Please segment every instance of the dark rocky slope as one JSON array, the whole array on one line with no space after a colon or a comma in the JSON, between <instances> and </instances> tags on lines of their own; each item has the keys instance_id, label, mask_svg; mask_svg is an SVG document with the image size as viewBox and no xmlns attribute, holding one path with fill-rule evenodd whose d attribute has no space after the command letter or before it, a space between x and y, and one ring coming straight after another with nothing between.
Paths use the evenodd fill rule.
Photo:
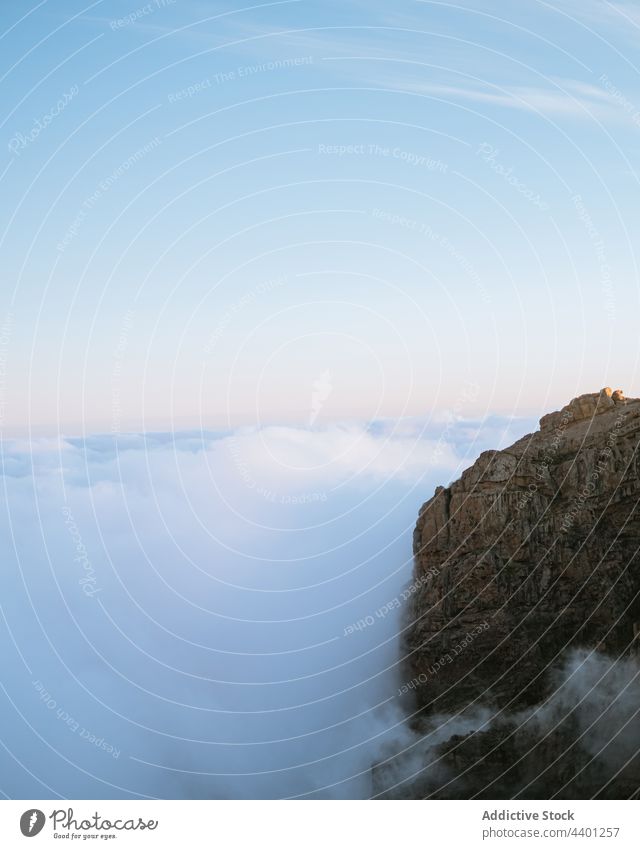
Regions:
<instances>
[{"instance_id":1,"label":"dark rocky slope","mask_svg":"<svg viewBox=\"0 0 640 849\"><path fill-rule=\"evenodd\" d=\"M620 391L606 390L578 397L558 412L542 417L539 430L501 451L486 451L452 486L440 488L421 509L414 536L415 563L406 640L406 698L412 698L413 746L374 769L376 793L389 796L412 797L558 798L629 797L640 787L640 739L636 649L640 618L640 474L638 444L640 437L640 399L625 399ZM443 737L442 723L454 730L456 721L466 722L463 732Z\"/></svg>"}]
</instances>

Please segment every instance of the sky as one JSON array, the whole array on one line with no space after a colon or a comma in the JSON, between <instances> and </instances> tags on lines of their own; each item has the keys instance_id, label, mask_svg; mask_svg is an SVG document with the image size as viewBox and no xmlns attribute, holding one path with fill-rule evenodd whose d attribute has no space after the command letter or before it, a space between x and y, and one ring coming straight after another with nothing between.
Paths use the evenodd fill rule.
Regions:
<instances>
[{"instance_id":1,"label":"sky","mask_svg":"<svg viewBox=\"0 0 640 849\"><path fill-rule=\"evenodd\" d=\"M537 416L606 384L638 396L636 238L640 96L637 72L640 14L636 3L599 0L504 2L319 2L296 0L250 5L159 0L144 4L123 0L18 2L0 7L2 114L0 242L0 364L3 431L12 436L314 424L434 415L457 409L467 384L479 388L464 415Z\"/></svg>"},{"instance_id":2,"label":"sky","mask_svg":"<svg viewBox=\"0 0 640 849\"><path fill-rule=\"evenodd\" d=\"M0 657L0 794L12 798L368 798L372 765L391 752L411 771L414 742L401 699L403 610L412 579L412 533L419 506L488 449L502 448L536 428L538 417L606 384L640 396L637 341L638 289L637 248L640 8L637 3L584 0L474 2L292 0L250 5L184 0L20 0L0 4L0 462L1 486ZM436 739L465 730L453 716Z\"/></svg>"}]
</instances>

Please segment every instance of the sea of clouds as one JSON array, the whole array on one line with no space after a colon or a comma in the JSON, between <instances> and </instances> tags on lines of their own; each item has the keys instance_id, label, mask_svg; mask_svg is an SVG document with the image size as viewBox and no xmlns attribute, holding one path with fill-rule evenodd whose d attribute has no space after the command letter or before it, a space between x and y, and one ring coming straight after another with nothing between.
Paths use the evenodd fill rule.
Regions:
<instances>
[{"instance_id":1,"label":"sea of clouds","mask_svg":"<svg viewBox=\"0 0 640 849\"><path fill-rule=\"evenodd\" d=\"M418 509L438 485L454 480L484 449L502 447L535 428L534 422L496 418L470 422L452 414L438 419L335 424L318 427L262 427L223 432L148 433L5 440L2 446L3 507L0 524L3 559L0 592L2 638L0 792L11 798L367 798L371 793L371 766L380 753L409 739L399 705L401 608L394 603L411 579L411 537Z\"/></svg>"}]
</instances>

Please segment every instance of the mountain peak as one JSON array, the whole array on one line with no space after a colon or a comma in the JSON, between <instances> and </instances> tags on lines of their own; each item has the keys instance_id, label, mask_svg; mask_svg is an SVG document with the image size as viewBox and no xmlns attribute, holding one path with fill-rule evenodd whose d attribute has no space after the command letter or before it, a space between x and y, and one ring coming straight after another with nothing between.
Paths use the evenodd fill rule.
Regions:
<instances>
[{"instance_id":1,"label":"mountain peak","mask_svg":"<svg viewBox=\"0 0 640 849\"><path fill-rule=\"evenodd\" d=\"M613 390L609 387L605 387L598 392L583 394L574 398L559 411L553 412L544 416L540 420L540 430L548 430L563 424L565 426L589 419L593 419L595 416L615 410L619 406L629 403L638 403L640 399L627 399L621 389Z\"/></svg>"}]
</instances>

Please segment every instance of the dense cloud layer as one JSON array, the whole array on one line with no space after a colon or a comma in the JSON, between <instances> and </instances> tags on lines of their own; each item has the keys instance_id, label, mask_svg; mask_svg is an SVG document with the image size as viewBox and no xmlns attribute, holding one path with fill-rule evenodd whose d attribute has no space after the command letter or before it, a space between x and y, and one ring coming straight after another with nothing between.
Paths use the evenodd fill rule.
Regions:
<instances>
[{"instance_id":1,"label":"dense cloud layer","mask_svg":"<svg viewBox=\"0 0 640 849\"><path fill-rule=\"evenodd\" d=\"M9 797L114 797L269 798L289 796L366 797L371 793L370 765L384 748L402 746L407 736L396 699L399 682L399 595L411 576L411 536L417 509L438 484L449 482L485 448L505 445L530 428L531 423L490 420L481 424L453 419L442 421L403 421L309 429L273 427L232 432L99 436L4 443L3 465L6 506L0 525L4 553L1 593L3 614L1 790Z\"/></svg>"}]
</instances>

